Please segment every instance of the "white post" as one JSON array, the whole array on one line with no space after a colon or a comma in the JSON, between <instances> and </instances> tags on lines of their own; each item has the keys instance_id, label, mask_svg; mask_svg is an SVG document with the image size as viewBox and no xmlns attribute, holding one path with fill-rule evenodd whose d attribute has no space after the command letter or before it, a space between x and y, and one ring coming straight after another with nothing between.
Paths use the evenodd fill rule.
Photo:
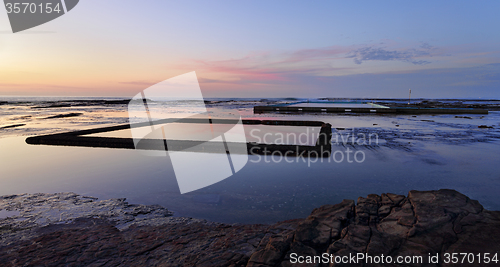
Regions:
<instances>
[{"instance_id":1,"label":"white post","mask_svg":"<svg viewBox=\"0 0 500 267\"><path fill-rule=\"evenodd\" d=\"M409 89L409 100L408 105L410 105L411 99L411 89Z\"/></svg>"}]
</instances>

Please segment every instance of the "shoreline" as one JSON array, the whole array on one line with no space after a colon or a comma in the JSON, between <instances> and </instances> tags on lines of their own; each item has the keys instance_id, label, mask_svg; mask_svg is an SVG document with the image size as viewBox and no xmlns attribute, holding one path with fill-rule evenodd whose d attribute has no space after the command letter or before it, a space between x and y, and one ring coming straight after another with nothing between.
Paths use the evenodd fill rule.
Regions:
<instances>
[{"instance_id":1,"label":"shoreline","mask_svg":"<svg viewBox=\"0 0 500 267\"><path fill-rule=\"evenodd\" d=\"M126 265L146 265L165 264L169 266L193 265L210 266L281 266L290 266L290 254L315 256L324 253L335 255L346 255L360 252L372 255L431 255L455 252L500 253L500 211L487 211L479 203L456 191L443 189L435 191L410 191L407 196L393 194L371 195L354 200L345 200L339 204L322 206L313 210L310 216L305 219L293 219L269 225L257 224L224 224L189 218L173 217L171 212L162 206L130 205L123 199L100 200L71 193L10 195L0 197L0 209L20 212L14 216L0 219L0 261L9 263L13 266L29 264L40 265L61 265L76 266L98 264L103 266Z\"/></svg>"}]
</instances>

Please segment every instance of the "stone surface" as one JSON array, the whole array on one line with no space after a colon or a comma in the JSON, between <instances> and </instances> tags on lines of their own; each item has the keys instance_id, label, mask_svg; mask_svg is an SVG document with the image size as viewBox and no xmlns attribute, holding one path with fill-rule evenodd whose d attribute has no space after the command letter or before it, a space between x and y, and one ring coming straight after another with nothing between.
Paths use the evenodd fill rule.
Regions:
<instances>
[{"instance_id":1,"label":"stone surface","mask_svg":"<svg viewBox=\"0 0 500 267\"><path fill-rule=\"evenodd\" d=\"M106 200L102 201L69 193L61 194L42 194L0 197L0 209L20 212L12 217L0 219L0 261L3 266L254 266L344 266L317 262L324 253L330 253L332 257L363 253L373 256L422 256L424 262L415 266L449 266L444 263L444 253L500 253L500 212L484 210L479 203L453 190L410 191L407 197L393 194L370 195L357 201L347 200L335 205L326 205L314 210L308 218L285 221L272 225L229 225L185 218L172 218L166 209L156 206L141 206L129 205L123 200ZM349 266L413 266L409 264L365 264L361 261L356 264L345 264ZM309 256L310 263L292 264L297 256ZM439 255L439 264L428 262L428 254ZM25 238L12 239L17 234ZM30 230L22 229L23 224ZM482 266L476 262L473 266Z\"/></svg>"},{"instance_id":2,"label":"stone surface","mask_svg":"<svg viewBox=\"0 0 500 267\"><path fill-rule=\"evenodd\" d=\"M124 229L134 224L155 224L157 225L169 222L185 221L185 218L177 218L171 217L172 213L166 209L158 205L153 205L149 206L128 204L124 199L113 199L97 201L97 198L78 195L74 193L66 193L46 194L41 193L37 194L26 194L20 195L0 196L0 211L7 212L6 218L0 217L0 246L5 246L12 242L31 238L37 235L36 230L47 225L58 224L68 224L78 218L97 218L105 220L119 229Z\"/></svg>"}]
</instances>

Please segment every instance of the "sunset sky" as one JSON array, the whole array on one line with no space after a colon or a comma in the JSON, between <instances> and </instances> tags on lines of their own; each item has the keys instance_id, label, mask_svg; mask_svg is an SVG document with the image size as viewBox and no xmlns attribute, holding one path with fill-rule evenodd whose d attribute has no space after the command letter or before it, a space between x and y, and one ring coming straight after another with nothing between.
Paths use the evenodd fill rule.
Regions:
<instances>
[{"instance_id":1,"label":"sunset sky","mask_svg":"<svg viewBox=\"0 0 500 267\"><path fill-rule=\"evenodd\" d=\"M200 1L81 0L79 4L66 15L35 28L13 34L5 10L0 10L0 95L31 96L116 96L131 97L152 84L187 72L196 71L205 97L351 97L390 98L407 97L410 87L415 98L500 98L500 1Z\"/></svg>"}]
</instances>

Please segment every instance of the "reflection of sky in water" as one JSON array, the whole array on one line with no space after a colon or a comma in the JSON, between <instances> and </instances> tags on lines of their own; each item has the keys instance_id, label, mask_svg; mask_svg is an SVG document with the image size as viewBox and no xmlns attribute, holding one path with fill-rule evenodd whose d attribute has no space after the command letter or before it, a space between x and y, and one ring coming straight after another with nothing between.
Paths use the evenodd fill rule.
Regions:
<instances>
[{"instance_id":1,"label":"reflection of sky in water","mask_svg":"<svg viewBox=\"0 0 500 267\"><path fill-rule=\"evenodd\" d=\"M11 211L5 210L0 210L0 219L3 219L9 217L17 216L21 213L20 212L15 210Z\"/></svg>"}]
</instances>

